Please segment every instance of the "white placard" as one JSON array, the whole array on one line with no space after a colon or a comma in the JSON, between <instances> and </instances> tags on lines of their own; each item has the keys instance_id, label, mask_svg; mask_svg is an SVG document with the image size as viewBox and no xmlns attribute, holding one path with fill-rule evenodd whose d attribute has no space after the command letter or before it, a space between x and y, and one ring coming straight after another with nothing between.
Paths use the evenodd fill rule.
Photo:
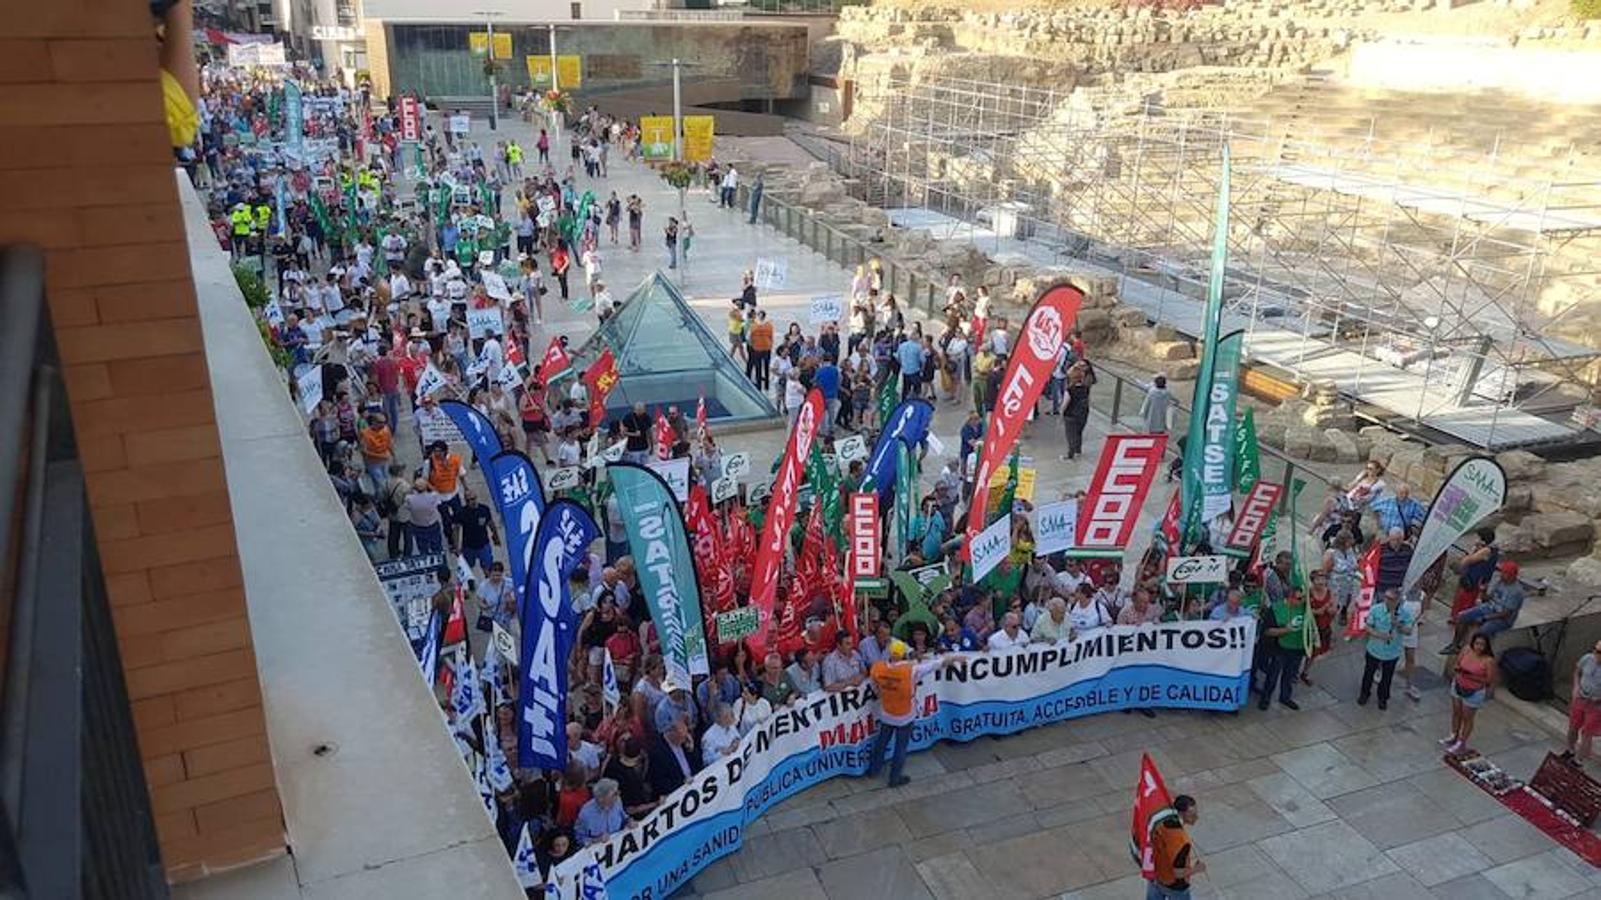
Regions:
<instances>
[{"instance_id":1,"label":"white placard","mask_svg":"<svg viewBox=\"0 0 1601 900\"><path fill-rule=\"evenodd\" d=\"M416 399L420 400L445 388L447 383L445 376L437 367L430 362L419 377L415 394Z\"/></svg>"},{"instance_id":2,"label":"white placard","mask_svg":"<svg viewBox=\"0 0 1601 900\"><path fill-rule=\"evenodd\" d=\"M945 444L931 431L925 434L925 442L929 451L937 456L942 456L945 452Z\"/></svg>"},{"instance_id":3,"label":"white placard","mask_svg":"<svg viewBox=\"0 0 1601 900\"><path fill-rule=\"evenodd\" d=\"M1211 583L1220 584L1227 582L1227 557L1220 555L1207 556L1176 557L1168 559L1166 571L1166 581L1170 584L1207 584Z\"/></svg>"},{"instance_id":4,"label":"white placard","mask_svg":"<svg viewBox=\"0 0 1601 900\"><path fill-rule=\"evenodd\" d=\"M1007 557L1011 550L1011 516L1001 517L974 537L970 546L974 581L981 579Z\"/></svg>"},{"instance_id":5,"label":"white placard","mask_svg":"<svg viewBox=\"0 0 1601 900\"><path fill-rule=\"evenodd\" d=\"M869 452L864 435L852 435L837 440L835 444L835 451L842 468L855 461L868 459Z\"/></svg>"},{"instance_id":6,"label":"white placard","mask_svg":"<svg viewBox=\"0 0 1601 900\"><path fill-rule=\"evenodd\" d=\"M275 327L282 327L285 321L285 317L281 307L277 301L273 300L268 302L264 309L264 318L271 325Z\"/></svg>"},{"instance_id":7,"label":"white placard","mask_svg":"<svg viewBox=\"0 0 1601 900\"><path fill-rule=\"evenodd\" d=\"M481 273L486 291L490 297L506 302L512 301L513 297L505 280L501 275L493 271L486 270Z\"/></svg>"},{"instance_id":8,"label":"white placard","mask_svg":"<svg viewBox=\"0 0 1601 900\"><path fill-rule=\"evenodd\" d=\"M577 487L581 482L582 468L575 466L547 470L545 477L547 490L554 491L568 490Z\"/></svg>"},{"instance_id":9,"label":"white placard","mask_svg":"<svg viewBox=\"0 0 1601 900\"><path fill-rule=\"evenodd\" d=\"M737 495L738 491L738 482L731 478L724 477L713 480L711 488L711 499L713 503L717 504Z\"/></svg>"},{"instance_id":10,"label":"white placard","mask_svg":"<svg viewBox=\"0 0 1601 900\"><path fill-rule=\"evenodd\" d=\"M832 322L838 322L844 317L845 307L843 296L838 295L823 296L813 297L810 302L809 319L810 324L817 325Z\"/></svg>"},{"instance_id":11,"label":"white placard","mask_svg":"<svg viewBox=\"0 0 1601 900\"><path fill-rule=\"evenodd\" d=\"M495 649L506 660L514 667L518 664L518 638L496 621L492 626L492 637Z\"/></svg>"},{"instance_id":12,"label":"white placard","mask_svg":"<svg viewBox=\"0 0 1601 900\"><path fill-rule=\"evenodd\" d=\"M501 309L497 306L480 309L468 309L466 315L470 338L477 340L492 334L501 334L503 330Z\"/></svg>"},{"instance_id":13,"label":"white placard","mask_svg":"<svg viewBox=\"0 0 1601 900\"><path fill-rule=\"evenodd\" d=\"M736 479L748 474L750 469L750 458L748 452L740 452L724 457L722 463L722 477L730 479Z\"/></svg>"},{"instance_id":14,"label":"white placard","mask_svg":"<svg viewBox=\"0 0 1601 900\"><path fill-rule=\"evenodd\" d=\"M671 489L676 500L681 503L686 501L688 497L689 481L689 458L677 458L669 460L653 460L646 463L650 468L658 473L667 483Z\"/></svg>"},{"instance_id":15,"label":"white placard","mask_svg":"<svg viewBox=\"0 0 1601 900\"><path fill-rule=\"evenodd\" d=\"M1041 505L1034 510L1033 528L1036 544L1034 552L1035 556L1042 556L1071 548L1074 544L1076 529L1076 517L1078 504L1076 500L1067 500Z\"/></svg>"},{"instance_id":16,"label":"white placard","mask_svg":"<svg viewBox=\"0 0 1601 900\"><path fill-rule=\"evenodd\" d=\"M453 134L464 135L470 131L470 114L461 113L449 116L448 121L450 130Z\"/></svg>"},{"instance_id":17,"label":"white placard","mask_svg":"<svg viewBox=\"0 0 1601 900\"><path fill-rule=\"evenodd\" d=\"M754 283L757 288L766 291L773 291L782 290L787 283L787 261L783 259L758 258L754 274Z\"/></svg>"},{"instance_id":18,"label":"white placard","mask_svg":"<svg viewBox=\"0 0 1601 900\"><path fill-rule=\"evenodd\" d=\"M320 364L312 364L305 367L297 377L297 384L302 410L308 415L313 414L323 397L323 389L322 368Z\"/></svg>"},{"instance_id":19,"label":"white placard","mask_svg":"<svg viewBox=\"0 0 1601 900\"><path fill-rule=\"evenodd\" d=\"M771 494L771 484L766 482L762 482L752 486L747 493L747 500L750 505L755 505Z\"/></svg>"}]
</instances>

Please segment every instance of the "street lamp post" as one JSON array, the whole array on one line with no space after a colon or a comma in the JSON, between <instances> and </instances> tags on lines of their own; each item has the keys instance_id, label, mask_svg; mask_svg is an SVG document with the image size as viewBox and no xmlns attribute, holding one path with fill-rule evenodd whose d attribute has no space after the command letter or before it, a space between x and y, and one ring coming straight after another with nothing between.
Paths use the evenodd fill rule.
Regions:
<instances>
[{"instance_id":1,"label":"street lamp post","mask_svg":"<svg viewBox=\"0 0 1601 900\"><path fill-rule=\"evenodd\" d=\"M489 122L492 132L498 129L498 86L496 57L494 45L493 18L504 14L496 11L475 11L475 15L484 17L486 22L487 38L486 56L490 97L491 102Z\"/></svg>"}]
</instances>

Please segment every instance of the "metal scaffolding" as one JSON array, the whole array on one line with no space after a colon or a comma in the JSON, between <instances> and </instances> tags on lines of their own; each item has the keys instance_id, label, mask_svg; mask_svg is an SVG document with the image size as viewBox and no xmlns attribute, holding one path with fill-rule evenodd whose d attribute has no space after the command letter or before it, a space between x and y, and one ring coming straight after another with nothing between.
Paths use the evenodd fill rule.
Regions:
<instances>
[{"instance_id":1,"label":"metal scaffolding","mask_svg":"<svg viewBox=\"0 0 1601 900\"><path fill-rule=\"evenodd\" d=\"M1231 325L1247 329L1250 357L1304 381L1332 381L1349 397L1382 411L1391 420L1493 450L1570 438L1566 414L1590 399L1600 350L1560 336L1576 316L1601 303L1601 177L1538 181L1522 176L1527 160L1365 138L1320 138L1316 119L1262 120L1215 111L1163 109L1155 99L1098 107L1086 97L1020 86L948 79L891 82L884 90L859 96L850 149L835 161L861 198L890 210L896 224L929 226L942 238L971 240L1000 260L1095 268L1120 277L1122 299L1183 332L1195 334L1209 266L1212 224L1225 144L1231 150L1230 264L1224 293Z\"/></svg>"}]
</instances>

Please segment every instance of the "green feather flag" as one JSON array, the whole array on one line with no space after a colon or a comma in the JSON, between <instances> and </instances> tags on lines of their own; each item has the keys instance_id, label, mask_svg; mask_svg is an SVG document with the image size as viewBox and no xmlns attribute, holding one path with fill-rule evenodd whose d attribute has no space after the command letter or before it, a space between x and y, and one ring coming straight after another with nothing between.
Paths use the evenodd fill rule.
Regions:
<instances>
[{"instance_id":1,"label":"green feather flag","mask_svg":"<svg viewBox=\"0 0 1601 900\"><path fill-rule=\"evenodd\" d=\"M1236 425L1235 438L1234 476L1240 493L1248 493L1260 478L1261 466L1259 445L1254 420L1254 410L1248 407Z\"/></svg>"},{"instance_id":2,"label":"green feather flag","mask_svg":"<svg viewBox=\"0 0 1601 900\"><path fill-rule=\"evenodd\" d=\"M886 377L884 383L880 386L876 400L878 424L881 428L888 422L899 401L898 379L892 375Z\"/></svg>"},{"instance_id":3,"label":"green feather flag","mask_svg":"<svg viewBox=\"0 0 1601 900\"><path fill-rule=\"evenodd\" d=\"M1221 327L1224 276L1227 263L1230 177L1231 167L1229 150L1226 144L1223 149L1222 171L1215 215L1211 268L1202 326L1202 355L1196 382L1185 449L1182 481L1183 517L1180 531L1184 545L1192 544L1204 530L1201 475L1208 415Z\"/></svg>"}]
</instances>

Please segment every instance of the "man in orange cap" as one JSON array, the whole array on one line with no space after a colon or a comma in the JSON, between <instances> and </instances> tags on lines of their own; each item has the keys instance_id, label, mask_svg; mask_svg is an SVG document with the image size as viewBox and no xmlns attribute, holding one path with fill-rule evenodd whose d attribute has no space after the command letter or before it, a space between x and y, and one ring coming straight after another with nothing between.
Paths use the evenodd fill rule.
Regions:
<instances>
[{"instance_id":1,"label":"man in orange cap","mask_svg":"<svg viewBox=\"0 0 1601 900\"><path fill-rule=\"evenodd\" d=\"M1460 647L1472 631L1491 638L1509 629L1514 624L1524 602L1525 594L1519 580L1519 566L1515 561L1505 560L1498 565L1498 576L1486 587L1484 600L1457 616L1454 643Z\"/></svg>"},{"instance_id":2,"label":"man in orange cap","mask_svg":"<svg viewBox=\"0 0 1601 900\"><path fill-rule=\"evenodd\" d=\"M917 716L915 702L917 683L937 669L948 666L964 658L961 654L948 654L938 659L915 661L907 660L908 644L898 639L892 639L889 643L887 658L873 663L869 675L879 693L880 705L878 729L871 748L867 777L874 777L882 763L885 748L894 739L888 784L891 788L902 786L910 780L903 772L912 726Z\"/></svg>"}]
</instances>

